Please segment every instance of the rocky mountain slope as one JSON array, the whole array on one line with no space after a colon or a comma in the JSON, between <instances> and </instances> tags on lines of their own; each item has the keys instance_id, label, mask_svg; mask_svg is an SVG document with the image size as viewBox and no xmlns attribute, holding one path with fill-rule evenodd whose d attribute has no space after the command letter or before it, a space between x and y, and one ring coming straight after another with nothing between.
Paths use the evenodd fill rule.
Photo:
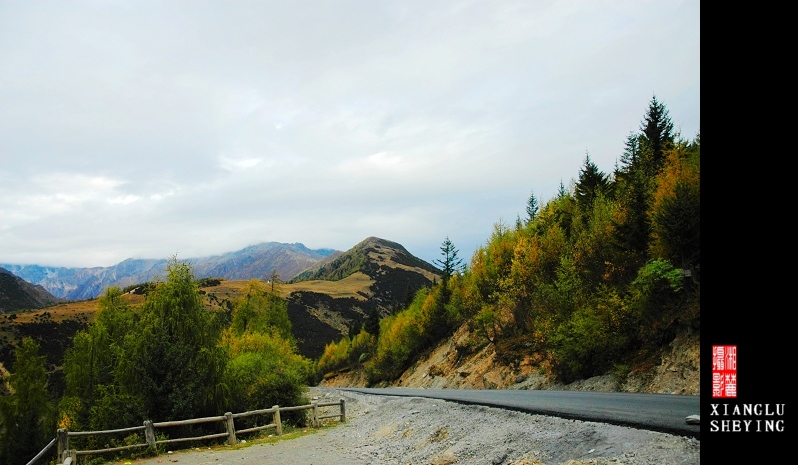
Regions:
<instances>
[{"instance_id":1,"label":"rocky mountain slope","mask_svg":"<svg viewBox=\"0 0 798 465\"><path fill-rule=\"evenodd\" d=\"M36 309L55 304L62 301L48 292L44 287L32 284L17 276L0 266L0 314L21 309Z\"/></svg>"},{"instance_id":2,"label":"rocky mountain slope","mask_svg":"<svg viewBox=\"0 0 798 465\"><path fill-rule=\"evenodd\" d=\"M78 300L98 297L106 287L113 285L121 287L153 280L157 276L163 274L167 264L167 259L134 259L130 258L110 267L76 268L64 268L44 267L36 265L1 265L13 273L32 283L43 286L47 291L60 298L71 300ZM273 242L269 242L247 247L241 250L216 256L186 259L194 266L196 278L219 277L232 280L243 279L262 278L276 272L284 279L288 279L317 263L336 251L329 249L309 249L300 243L289 244Z\"/></svg>"}]
</instances>

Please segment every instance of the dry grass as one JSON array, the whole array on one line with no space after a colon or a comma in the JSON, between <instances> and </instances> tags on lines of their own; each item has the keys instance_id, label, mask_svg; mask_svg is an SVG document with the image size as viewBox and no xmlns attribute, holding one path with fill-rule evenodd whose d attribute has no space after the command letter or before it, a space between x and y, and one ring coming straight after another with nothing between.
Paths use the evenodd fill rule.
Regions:
<instances>
[{"instance_id":1,"label":"dry grass","mask_svg":"<svg viewBox=\"0 0 798 465\"><path fill-rule=\"evenodd\" d=\"M16 313L15 323L20 324L30 323L41 318L43 314L48 313L52 322L58 322L78 319L85 315L92 322L99 308L98 299L91 300L63 303L41 309L28 311L21 311Z\"/></svg>"},{"instance_id":2,"label":"dry grass","mask_svg":"<svg viewBox=\"0 0 798 465\"><path fill-rule=\"evenodd\" d=\"M48 313L50 321L57 322L80 319L85 315L89 322L93 322L95 316L99 309L99 299L68 302L44 308L35 310L16 312L16 318L14 322L20 324L30 323L42 317L43 313ZM136 306L142 304L145 299L144 295L126 294L122 297L129 305Z\"/></svg>"},{"instance_id":3,"label":"dry grass","mask_svg":"<svg viewBox=\"0 0 798 465\"><path fill-rule=\"evenodd\" d=\"M361 294L371 295L369 288L374 282L371 278L361 272L357 272L339 281L306 281L290 284L283 284L283 295L288 296L291 292L298 291L307 291L321 293L329 295L335 298L355 298L359 300L366 300L366 297Z\"/></svg>"},{"instance_id":4,"label":"dry grass","mask_svg":"<svg viewBox=\"0 0 798 465\"><path fill-rule=\"evenodd\" d=\"M366 300L365 296L359 293L370 295L369 287L375 282L362 272L357 272L339 281L326 281L318 280L295 283L282 283L277 285L282 297L288 297L292 292L301 291L321 293L336 298L345 298L349 297L361 300ZM215 295L217 299L234 301L243 295L245 287L250 280L223 280L220 285L202 288L206 293ZM267 288L271 285L266 283Z\"/></svg>"}]
</instances>

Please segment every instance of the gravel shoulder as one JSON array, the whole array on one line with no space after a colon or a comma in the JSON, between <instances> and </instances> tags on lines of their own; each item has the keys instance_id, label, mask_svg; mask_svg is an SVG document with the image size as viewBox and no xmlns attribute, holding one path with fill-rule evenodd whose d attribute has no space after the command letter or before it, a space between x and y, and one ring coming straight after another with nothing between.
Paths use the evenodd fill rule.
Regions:
<instances>
[{"instance_id":1,"label":"gravel shoulder","mask_svg":"<svg viewBox=\"0 0 798 465\"><path fill-rule=\"evenodd\" d=\"M311 395L322 400L346 399L347 423L319 429L316 433L270 443L257 443L241 448L220 447L163 454L158 457L131 461L137 465L152 465L174 463L185 465L259 464L263 465L408 464L446 465L450 464L567 465L587 464L594 465L614 464L637 465L698 464L700 460L700 443L697 439L593 422L569 420L481 406L467 405L425 398L377 396L317 387L311 389Z\"/></svg>"}]
</instances>

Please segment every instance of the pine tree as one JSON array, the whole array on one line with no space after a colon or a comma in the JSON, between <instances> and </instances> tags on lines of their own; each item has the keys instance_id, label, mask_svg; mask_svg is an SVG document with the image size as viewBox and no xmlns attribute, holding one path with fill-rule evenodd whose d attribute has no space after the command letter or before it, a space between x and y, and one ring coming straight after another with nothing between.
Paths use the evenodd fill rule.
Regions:
<instances>
[{"instance_id":1,"label":"pine tree","mask_svg":"<svg viewBox=\"0 0 798 465\"><path fill-rule=\"evenodd\" d=\"M579 178L575 188L575 195L577 203L582 211L586 212L591 209L596 198L600 195L605 195L609 193L610 183L606 174L602 173L594 163L590 159L589 154L586 154L583 166L580 171Z\"/></svg>"},{"instance_id":2,"label":"pine tree","mask_svg":"<svg viewBox=\"0 0 798 465\"><path fill-rule=\"evenodd\" d=\"M363 325L363 329L370 334L378 338L380 333L380 311L375 307L371 307L366 313L366 318Z\"/></svg>"},{"instance_id":3,"label":"pine tree","mask_svg":"<svg viewBox=\"0 0 798 465\"><path fill-rule=\"evenodd\" d=\"M558 189L557 198L562 198L566 196L568 192L567 192L561 178L560 183Z\"/></svg>"},{"instance_id":4,"label":"pine tree","mask_svg":"<svg viewBox=\"0 0 798 465\"><path fill-rule=\"evenodd\" d=\"M674 142L673 128L673 124L669 116L669 113L664 104L658 101L655 94L650 103L644 119L641 123L641 146L646 156L646 165L647 174L652 175L656 174L662 168L665 158L665 150Z\"/></svg>"},{"instance_id":5,"label":"pine tree","mask_svg":"<svg viewBox=\"0 0 798 465\"><path fill-rule=\"evenodd\" d=\"M435 263L440 265L442 267L444 283L453 274L461 270L463 265L462 259L458 258L458 251L450 240L448 235L440 248L443 260L435 260Z\"/></svg>"},{"instance_id":6,"label":"pine tree","mask_svg":"<svg viewBox=\"0 0 798 465\"><path fill-rule=\"evenodd\" d=\"M537 198L535 196L533 191L529 197L527 201L526 211L528 215L527 223L532 222L537 215L539 211L539 203Z\"/></svg>"},{"instance_id":7,"label":"pine tree","mask_svg":"<svg viewBox=\"0 0 798 465\"><path fill-rule=\"evenodd\" d=\"M622 182L641 166L640 164L641 150L640 143L641 135L630 131L624 144L624 150L620 160L620 166L617 167L615 175L617 181Z\"/></svg>"},{"instance_id":8,"label":"pine tree","mask_svg":"<svg viewBox=\"0 0 798 465\"><path fill-rule=\"evenodd\" d=\"M634 170L625 174L619 183L617 196L620 211L624 214L619 221L613 220L613 242L617 250L625 255L624 260L630 264L628 271L632 273L646 261L649 255L648 250L651 237L651 222L649 216L649 210L651 202L651 179L646 176L642 170Z\"/></svg>"}]
</instances>

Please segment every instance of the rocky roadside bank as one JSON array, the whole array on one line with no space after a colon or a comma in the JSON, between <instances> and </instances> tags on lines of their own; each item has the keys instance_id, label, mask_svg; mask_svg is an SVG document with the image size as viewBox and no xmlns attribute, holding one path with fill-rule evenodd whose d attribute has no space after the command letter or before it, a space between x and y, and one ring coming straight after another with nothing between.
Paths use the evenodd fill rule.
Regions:
<instances>
[{"instance_id":1,"label":"rocky roadside bank","mask_svg":"<svg viewBox=\"0 0 798 465\"><path fill-rule=\"evenodd\" d=\"M701 442L696 439L605 424L561 419L479 406L471 406L423 398L374 396L325 388L311 388L311 396L326 400L342 398L346 400L348 423L320 429L317 433L267 444L255 444L239 449L222 447L206 450L181 452L132 462L138 465L153 465L178 462L182 465L234 464L285 465L381 464L480 465L607 465L612 464L637 465L699 464Z\"/></svg>"},{"instance_id":2,"label":"rocky roadside bank","mask_svg":"<svg viewBox=\"0 0 798 465\"><path fill-rule=\"evenodd\" d=\"M678 335L663 351L658 360L650 360L650 365L633 370L622 379L613 373L574 382L566 385L551 380L537 362L527 355L515 363L508 363L497 354L494 345L487 345L476 351L464 350L474 338L468 330L467 325L463 325L449 338L422 356L395 381L369 386L364 369L345 370L324 378L319 385L327 387L398 387L452 389L522 389L545 390L579 390L617 392L662 393L684 395L700 395L700 334L691 332Z\"/></svg>"}]
</instances>

